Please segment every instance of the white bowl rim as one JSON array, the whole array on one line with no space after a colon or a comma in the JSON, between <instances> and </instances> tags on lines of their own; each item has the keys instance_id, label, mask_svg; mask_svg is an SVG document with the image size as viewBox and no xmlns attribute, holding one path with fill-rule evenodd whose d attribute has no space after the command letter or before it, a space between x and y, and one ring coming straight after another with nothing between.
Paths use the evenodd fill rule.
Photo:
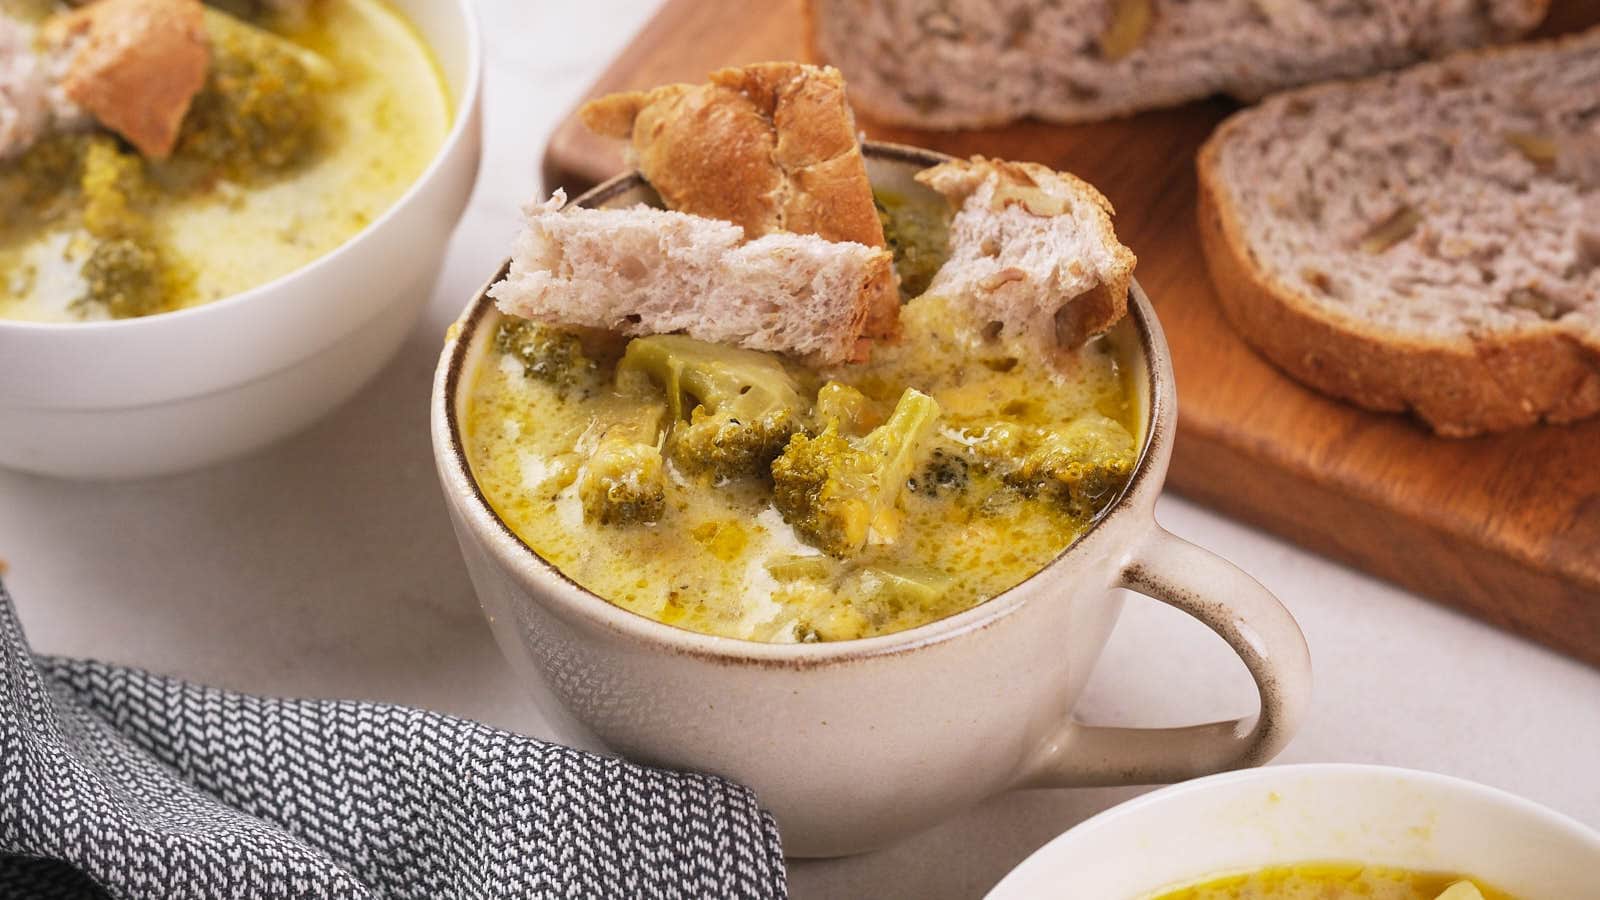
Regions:
<instances>
[{"instance_id":1,"label":"white bowl rim","mask_svg":"<svg viewBox=\"0 0 1600 900\"><path fill-rule=\"evenodd\" d=\"M1568 832L1590 844L1600 854L1600 831L1566 814L1507 790L1460 777L1421 769L1368 763L1299 763L1264 766L1219 773L1160 788L1115 805L1070 827L1030 854L1007 873L986 896L1000 898L1007 883L1035 868L1047 865L1050 858L1061 852L1060 847L1094 832L1114 826L1126 818L1143 814L1148 808L1165 804L1178 797L1249 783L1278 783L1290 779L1309 777L1376 777L1393 778L1436 787L1507 806ZM1283 860L1287 864L1303 860Z\"/></svg>"},{"instance_id":2,"label":"white bowl rim","mask_svg":"<svg viewBox=\"0 0 1600 900\"><path fill-rule=\"evenodd\" d=\"M453 124L427 166L381 214L331 250L303 265L260 285L211 301L145 316L77 322L45 322L0 318L0 331L67 336L96 334L115 329L126 333L159 327L164 323L210 315L220 315L219 310L229 309L278 290L287 283L329 266L367 240L405 207L434 179L466 136L481 89L484 56L480 23L471 0L451 0L466 31L467 77L459 98L452 101ZM428 46L430 53L438 52L407 16L407 21Z\"/></svg>"}]
</instances>

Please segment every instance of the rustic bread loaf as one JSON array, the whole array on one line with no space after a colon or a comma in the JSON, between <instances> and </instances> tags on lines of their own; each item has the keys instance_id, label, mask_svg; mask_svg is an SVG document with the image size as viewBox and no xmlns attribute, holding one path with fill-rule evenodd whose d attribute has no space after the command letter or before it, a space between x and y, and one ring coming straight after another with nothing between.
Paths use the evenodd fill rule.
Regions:
<instances>
[{"instance_id":1,"label":"rustic bread loaf","mask_svg":"<svg viewBox=\"0 0 1600 900\"><path fill-rule=\"evenodd\" d=\"M670 209L733 222L751 239L780 231L817 235L829 241L850 241L877 248L885 245L853 118L838 70L789 62L773 62L715 71L703 85L671 84L644 91L607 95L583 105L579 116L596 133L629 140L630 157ZM865 332L869 338L893 335L900 300L891 279L873 299Z\"/></svg>"},{"instance_id":2,"label":"rustic bread loaf","mask_svg":"<svg viewBox=\"0 0 1600 900\"><path fill-rule=\"evenodd\" d=\"M1517 37L1541 21L1549 0L1206 0L1198 3L1178 0L907 0L807 0L816 55L845 71L855 107L880 122L932 128L982 127L1028 116L1063 122L1098 120L1220 93L1250 100L1284 87L1398 67L1457 49Z\"/></svg>"},{"instance_id":3,"label":"rustic bread loaf","mask_svg":"<svg viewBox=\"0 0 1600 900\"><path fill-rule=\"evenodd\" d=\"M515 242L510 273L488 291L504 313L550 324L599 328L627 335L682 333L703 340L796 355L832 365L854 357L871 301L893 278L890 252L853 242L833 242L814 235L774 232L747 242L742 227L717 219L641 206L628 209L564 209L565 194L558 190L550 201L528 206L526 226Z\"/></svg>"},{"instance_id":4,"label":"rustic bread loaf","mask_svg":"<svg viewBox=\"0 0 1600 900\"><path fill-rule=\"evenodd\" d=\"M1284 93L1227 120L1206 144L1199 157L1200 223L1205 252L1223 309L1246 340L1291 375L1320 390L1378 410L1412 410L1442 435L1467 435L1542 422L1566 422L1600 412L1600 35L1599 29L1556 41L1469 53L1395 74Z\"/></svg>"},{"instance_id":5,"label":"rustic bread loaf","mask_svg":"<svg viewBox=\"0 0 1600 900\"><path fill-rule=\"evenodd\" d=\"M1111 224L1112 206L1095 188L1073 176L1037 164L975 158L956 160L919 172L916 179L948 197L955 211L949 229L949 256L932 280L927 293L955 299L984 323L998 323L1001 335L1032 337L1047 349L1057 346L1076 347L1089 337L1104 331L1124 315L1135 261L1134 254L1119 242Z\"/></svg>"}]
</instances>

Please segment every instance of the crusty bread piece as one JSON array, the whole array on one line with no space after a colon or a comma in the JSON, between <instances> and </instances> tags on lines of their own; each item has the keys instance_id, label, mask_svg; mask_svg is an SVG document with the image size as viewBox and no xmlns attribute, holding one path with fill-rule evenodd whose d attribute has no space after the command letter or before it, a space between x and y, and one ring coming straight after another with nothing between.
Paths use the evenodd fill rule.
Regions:
<instances>
[{"instance_id":1,"label":"crusty bread piece","mask_svg":"<svg viewBox=\"0 0 1600 900\"><path fill-rule=\"evenodd\" d=\"M1035 164L975 158L956 160L919 172L916 179L948 197L955 211L949 229L950 253L926 292L957 300L982 321L1000 324L1000 335L1032 337L1046 347L1074 347L1111 326L1124 315L1136 256L1118 241L1111 223L1113 208L1102 194L1081 179Z\"/></svg>"},{"instance_id":2,"label":"crusty bread piece","mask_svg":"<svg viewBox=\"0 0 1600 900\"><path fill-rule=\"evenodd\" d=\"M1103 119L1221 93L1251 100L1283 87L1395 68L1457 49L1521 36L1543 19L1549 0L1058 0L898 0L807 0L814 53L846 73L854 107L879 122L929 128L981 127L1031 116L1064 123Z\"/></svg>"},{"instance_id":3,"label":"crusty bread piece","mask_svg":"<svg viewBox=\"0 0 1600 900\"><path fill-rule=\"evenodd\" d=\"M550 324L599 328L627 335L682 333L703 340L791 354L829 365L853 357L871 297L893 278L890 252L853 242L834 242L812 235L777 232L746 242L743 228L722 220L641 206L628 209L563 209L566 194L558 190L549 201L526 207L526 227L516 240L510 273L488 291L504 313Z\"/></svg>"},{"instance_id":4,"label":"crusty bread piece","mask_svg":"<svg viewBox=\"0 0 1600 900\"><path fill-rule=\"evenodd\" d=\"M829 241L851 241L873 247L886 246L852 115L838 70L785 61L716 70L703 85L670 84L647 91L608 95L585 104L579 112L586 125L597 133L629 140L632 159L670 209L728 221L742 227L750 240L779 231L817 235ZM899 302L892 280L872 301L866 331L867 337L886 337L894 334Z\"/></svg>"},{"instance_id":5,"label":"crusty bread piece","mask_svg":"<svg viewBox=\"0 0 1600 900\"><path fill-rule=\"evenodd\" d=\"M1393 75L1316 87L1277 96L1224 122L1199 154L1200 222L1205 251L1224 311L1246 340L1285 371L1315 388L1375 410L1412 410L1441 434L1460 436L1545 422L1569 422L1600 410L1600 29L1557 41L1469 53Z\"/></svg>"},{"instance_id":6,"label":"crusty bread piece","mask_svg":"<svg viewBox=\"0 0 1600 900\"><path fill-rule=\"evenodd\" d=\"M107 128L123 136L147 158L163 159L170 155L191 100L203 84L211 58L201 0L100 0L62 15L46 25L45 36L70 56L62 86L66 95Z\"/></svg>"}]
</instances>

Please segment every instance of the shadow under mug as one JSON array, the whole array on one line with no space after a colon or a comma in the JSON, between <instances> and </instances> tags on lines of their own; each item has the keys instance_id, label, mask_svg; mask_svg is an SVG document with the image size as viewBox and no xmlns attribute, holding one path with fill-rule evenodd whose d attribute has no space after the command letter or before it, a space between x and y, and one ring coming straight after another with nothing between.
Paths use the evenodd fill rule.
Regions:
<instances>
[{"instance_id":1,"label":"shadow under mug","mask_svg":"<svg viewBox=\"0 0 1600 900\"><path fill-rule=\"evenodd\" d=\"M1169 352L1148 299L1136 283L1129 296L1129 314L1109 335L1144 406L1140 459L1127 486L1087 533L1037 574L994 598L962 613L903 632L859 640L801 645L764 644L693 633L623 610L578 586L527 546L498 518L471 476L460 429L467 385L489 348L498 314L483 292L472 300L448 338L435 379L431 416L436 465L469 572L500 647L528 684L560 741L662 766L715 773L748 785L776 816L789 856L837 856L881 847L1007 789L1162 783L1263 763L1281 750L1295 731L1310 700L1310 663L1304 638L1291 615L1269 592L1232 564L1161 529L1152 514L1171 456L1176 407ZM1197 618L1225 640L1245 663L1258 687L1261 708L1254 717L1178 728L1110 728L1079 723L1071 712L1123 606L1117 586L1155 598ZM924 191L910 176L947 158L929 151L886 144L865 146L873 185L904 193ZM654 193L637 174L611 179L573 202L582 207L615 207L654 201Z\"/></svg>"}]
</instances>

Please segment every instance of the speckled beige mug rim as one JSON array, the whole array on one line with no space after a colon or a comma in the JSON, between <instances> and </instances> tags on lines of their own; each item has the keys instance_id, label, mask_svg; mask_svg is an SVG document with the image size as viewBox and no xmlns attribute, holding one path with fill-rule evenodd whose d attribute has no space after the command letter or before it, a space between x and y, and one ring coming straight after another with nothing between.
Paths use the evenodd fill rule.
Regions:
<instances>
[{"instance_id":1,"label":"speckled beige mug rim","mask_svg":"<svg viewBox=\"0 0 1600 900\"><path fill-rule=\"evenodd\" d=\"M443 447L437 439L435 453L448 455L441 468L445 491L466 495L465 514L478 521L469 522L501 564L514 571L531 570L562 589L550 591L536 602L560 603L573 614L634 639L665 645L679 652L719 662L801 668L855 661L909 652L987 628L1018 610L1028 599L1021 588L1072 562L1083 546L1114 516L1137 514L1133 499L1146 489L1154 450L1171 426L1170 389L1161 363L1169 354L1152 305L1136 279L1129 285L1128 314L1138 338L1145 370L1145 432L1133 473L1116 498L1096 516L1089 528L1046 565L1008 589L960 613L890 634L834 642L779 644L706 634L667 624L616 605L577 583L525 542L495 511L472 474L462 438L456 400L477 329L495 309L487 289L505 276L511 263L507 259L476 293L453 328L442 355L430 413L447 431ZM951 159L946 155L916 147L868 141L862 147L869 157L929 167ZM649 184L636 170L613 177L568 202L571 206L598 207L616 196Z\"/></svg>"}]
</instances>

